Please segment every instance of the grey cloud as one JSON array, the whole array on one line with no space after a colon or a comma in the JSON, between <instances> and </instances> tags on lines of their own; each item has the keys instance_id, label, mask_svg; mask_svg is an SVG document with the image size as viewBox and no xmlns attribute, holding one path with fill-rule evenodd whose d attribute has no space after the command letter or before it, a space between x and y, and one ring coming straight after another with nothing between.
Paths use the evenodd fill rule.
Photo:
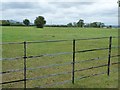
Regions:
<instances>
[{"instance_id":1,"label":"grey cloud","mask_svg":"<svg viewBox=\"0 0 120 90\"><path fill-rule=\"evenodd\" d=\"M55 8L53 8L50 6L46 6L41 3L33 2L3 2L2 5L2 11L3 13L6 12L17 14L20 15L18 14L23 15L28 15L28 13L31 14L38 14L53 13L55 10Z\"/></svg>"},{"instance_id":2,"label":"grey cloud","mask_svg":"<svg viewBox=\"0 0 120 90\"><path fill-rule=\"evenodd\" d=\"M3 10L12 9L26 9L37 8L38 4L37 6L37 3L33 2L3 2L2 4L2 8Z\"/></svg>"},{"instance_id":3,"label":"grey cloud","mask_svg":"<svg viewBox=\"0 0 120 90\"><path fill-rule=\"evenodd\" d=\"M99 10L94 13L95 14L96 12L96 16L102 16L100 17L104 16L102 17L107 16L111 17L116 16L117 17L118 12L116 8L113 8L109 10L100 10L102 11Z\"/></svg>"},{"instance_id":4,"label":"grey cloud","mask_svg":"<svg viewBox=\"0 0 120 90\"><path fill-rule=\"evenodd\" d=\"M103 5L99 5L99 3L95 2L49 2L45 3L29 2L7 2L2 4L4 10L2 10L4 20L5 19L10 19L23 20L23 18L28 18L32 20L32 21L39 15L40 15L44 16L47 21L48 25L49 23L50 25L51 21L56 24L60 24L61 23L66 24L70 22L75 22L79 20L81 18L85 20L85 22L89 22L93 20L95 20L96 21L101 19L104 22L108 23L113 21L112 17L116 17L118 12L117 11L116 7L109 8L110 5L107 6L107 8Z\"/></svg>"},{"instance_id":5,"label":"grey cloud","mask_svg":"<svg viewBox=\"0 0 120 90\"><path fill-rule=\"evenodd\" d=\"M54 5L59 8L67 8L80 6L91 5L95 3L93 2L50 2L50 4Z\"/></svg>"},{"instance_id":6,"label":"grey cloud","mask_svg":"<svg viewBox=\"0 0 120 90\"><path fill-rule=\"evenodd\" d=\"M118 10L114 8L115 9L113 9L109 11L104 12L104 14L111 16L116 16L118 14Z\"/></svg>"}]
</instances>

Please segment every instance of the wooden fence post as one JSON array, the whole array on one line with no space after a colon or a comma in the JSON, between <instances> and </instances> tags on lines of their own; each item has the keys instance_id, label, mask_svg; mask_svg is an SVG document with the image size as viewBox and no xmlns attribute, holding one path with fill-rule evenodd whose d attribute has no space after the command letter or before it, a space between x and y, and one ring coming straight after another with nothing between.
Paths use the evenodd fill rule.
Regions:
<instances>
[{"instance_id":1,"label":"wooden fence post","mask_svg":"<svg viewBox=\"0 0 120 90\"><path fill-rule=\"evenodd\" d=\"M109 77L110 71L110 62L111 56L111 52L112 40L112 36L110 36L109 41L109 46L108 59L108 67L107 74Z\"/></svg>"},{"instance_id":2,"label":"wooden fence post","mask_svg":"<svg viewBox=\"0 0 120 90\"><path fill-rule=\"evenodd\" d=\"M75 65L75 38L73 41L73 56L72 69L72 84L74 84L74 77Z\"/></svg>"},{"instance_id":3,"label":"wooden fence post","mask_svg":"<svg viewBox=\"0 0 120 90\"><path fill-rule=\"evenodd\" d=\"M26 90L26 60L27 56L26 58L27 54L25 53L27 52L26 48L27 50L27 45L26 44L28 43L24 42L24 90Z\"/></svg>"}]
</instances>

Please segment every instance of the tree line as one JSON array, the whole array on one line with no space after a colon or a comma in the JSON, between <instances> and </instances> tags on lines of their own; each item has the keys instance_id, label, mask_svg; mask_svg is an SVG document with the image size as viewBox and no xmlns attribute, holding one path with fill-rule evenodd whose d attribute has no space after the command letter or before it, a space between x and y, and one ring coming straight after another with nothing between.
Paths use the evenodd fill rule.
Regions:
<instances>
[{"instance_id":1,"label":"tree line","mask_svg":"<svg viewBox=\"0 0 120 90\"><path fill-rule=\"evenodd\" d=\"M23 22L12 22L9 20L0 20L0 26L34 26L34 25L38 28L43 28L46 23L46 21L44 17L43 16L39 16L35 18L37 19L34 20L34 24L30 24L30 20L28 19L24 19Z\"/></svg>"},{"instance_id":2,"label":"tree line","mask_svg":"<svg viewBox=\"0 0 120 90\"><path fill-rule=\"evenodd\" d=\"M70 27L79 27L84 28L82 27L87 27L100 28L107 27L108 28L112 28L112 26L111 25L107 26L105 24L101 22L96 22L88 23L84 23L84 20L80 19L78 22L68 23L67 26Z\"/></svg>"},{"instance_id":3,"label":"tree line","mask_svg":"<svg viewBox=\"0 0 120 90\"><path fill-rule=\"evenodd\" d=\"M34 20L34 24L30 24L30 20L28 19L24 19L23 22L19 23L21 22L14 22L16 23L11 22L8 20L0 20L0 26L36 26L38 28L43 28L44 26L49 27L82 27L80 28L87 27L102 28L104 27L111 28L112 26L111 25L107 26L103 23L101 22L96 22L88 23L84 23L84 21L85 20L81 19L77 22L69 23L66 25L45 25L46 23L46 21L44 17L43 16L39 16L35 18L37 19Z\"/></svg>"}]
</instances>

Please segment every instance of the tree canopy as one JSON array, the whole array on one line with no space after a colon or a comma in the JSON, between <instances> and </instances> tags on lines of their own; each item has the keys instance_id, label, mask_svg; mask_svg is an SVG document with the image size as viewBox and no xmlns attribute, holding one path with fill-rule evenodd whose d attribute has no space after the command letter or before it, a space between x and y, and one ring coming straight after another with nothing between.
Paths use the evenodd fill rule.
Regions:
<instances>
[{"instance_id":1,"label":"tree canopy","mask_svg":"<svg viewBox=\"0 0 120 90\"><path fill-rule=\"evenodd\" d=\"M30 25L30 21L28 19L24 19L23 22L26 26L29 26Z\"/></svg>"},{"instance_id":2,"label":"tree canopy","mask_svg":"<svg viewBox=\"0 0 120 90\"><path fill-rule=\"evenodd\" d=\"M10 24L9 20L0 20L0 25L3 26L10 26Z\"/></svg>"},{"instance_id":3,"label":"tree canopy","mask_svg":"<svg viewBox=\"0 0 120 90\"><path fill-rule=\"evenodd\" d=\"M104 23L98 22L92 22L94 23L90 23L90 27L93 27L100 28L105 26Z\"/></svg>"},{"instance_id":4,"label":"tree canopy","mask_svg":"<svg viewBox=\"0 0 120 90\"><path fill-rule=\"evenodd\" d=\"M78 28L79 27L83 27L84 25L84 20L80 19L77 23Z\"/></svg>"},{"instance_id":5,"label":"tree canopy","mask_svg":"<svg viewBox=\"0 0 120 90\"><path fill-rule=\"evenodd\" d=\"M34 24L35 24L37 28L43 28L46 23L46 21L43 16L39 16L35 18L37 19L34 20Z\"/></svg>"},{"instance_id":6,"label":"tree canopy","mask_svg":"<svg viewBox=\"0 0 120 90\"><path fill-rule=\"evenodd\" d=\"M72 27L73 26L72 23L68 23L67 25L68 27Z\"/></svg>"}]
</instances>

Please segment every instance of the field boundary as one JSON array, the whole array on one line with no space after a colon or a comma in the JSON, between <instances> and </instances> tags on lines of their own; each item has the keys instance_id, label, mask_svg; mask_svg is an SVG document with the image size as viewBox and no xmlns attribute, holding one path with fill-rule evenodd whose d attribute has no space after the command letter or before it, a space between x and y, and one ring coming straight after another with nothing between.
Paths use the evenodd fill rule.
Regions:
<instances>
[{"instance_id":1,"label":"field boundary","mask_svg":"<svg viewBox=\"0 0 120 90\"><path fill-rule=\"evenodd\" d=\"M32 41L16 42L8 42L0 43L0 45L11 44L23 44L24 48L24 55L22 57L8 58L1 58L0 60L4 61L11 60L11 61L14 60L19 60L23 59L24 61L24 67L21 69L8 70L3 72L0 72L0 74L4 75L5 74L14 72L18 72L23 71L24 75L23 74L24 78L23 79L10 81L6 82L4 82L0 83L1 85L6 84L18 82L24 82L24 88L27 88L27 81L41 79L41 78L45 78L61 75L67 74L71 74L72 75L71 80L67 80L62 82L58 82L53 84L48 84L40 86L33 86L36 88L43 88L47 86L51 86L55 85L62 84L70 82L73 84L75 84L75 80L77 80L90 77L92 76L96 76L104 74L107 74L107 76L110 76L110 72L117 72L115 71L111 71L110 68L111 65L115 65L120 63L120 62L111 63L111 58L118 57L120 56L120 55L111 55L111 49L116 49L120 48L120 46L114 46L113 48L112 43L113 38L120 38L120 35L119 37L115 37L109 36L111 37L106 37L90 38L79 39L67 40L56 40L40 41ZM27 56L27 44L42 43L62 42L66 42L67 41L72 41L72 52L65 52L50 54L45 54L33 56ZM65 54L70 54L74 55L72 57L72 62L69 62L61 64L53 64L45 66L41 66L33 68L29 68L25 67L27 66L26 60L29 58L38 58L48 56L54 56L63 55ZM65 65L72 65L72 69L71 72L64 72L53 74L46 75L44 76L29 78L28 79L26 73L27 71L28 70L33 70L41 68L47 68L57 66L63 66ZM109 40L109 44L108 47L98 48L88 49L84 50L76 51L76 41L83 40L94 40L96 39L107 39ZM94 58L82 61L76 62L75 57L76 57L76 53L82 53L87 52L98 51L101 50L108 50L108 56L98 58ZM108 62L109 63L97 66L94 66L90 67L77 70L75 70L75 65L76 63L87 62L97 60L101 60L105 58L107 58ZM88 70L95 68L99 68L101 67L107 67L107 71L105 72L98 73L87 76L79 77L80 78L75 78L75 72L78 72Z\"/></svg>"}]
</instances>

